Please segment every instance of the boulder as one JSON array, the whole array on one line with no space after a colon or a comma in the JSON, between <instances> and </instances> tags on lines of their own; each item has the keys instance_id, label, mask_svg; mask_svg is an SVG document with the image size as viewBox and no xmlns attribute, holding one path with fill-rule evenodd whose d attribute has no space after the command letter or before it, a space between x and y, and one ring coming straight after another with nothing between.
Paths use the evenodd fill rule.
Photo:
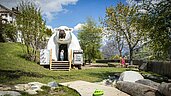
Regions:
<instances>
[{"instance_id":1,"label":"boulder","mask_svg":"<svg viewBox=\"0 0 171 96\"><path fill-rule=\"evenodd\" d=\"M149 86L137 83L124 81L118 81L116 85L117 88L122 91L129 94L129 95L134 96L162 96L158 91L157 89L156 91L156 89Z\"/></svg>"},{"instance_id":2,"label":"boulder","mask_svg":"<svg viewBox=\"0 0 171 96\"><path fill-rule=\"evenodd\" d=\"M49 87L53 88L57 88L58 86L58 85L54 80L53 82L49 82L48 85Z\"/></svg>"},{"instance_id":3,"label":"boulder","mask_svg":"<svg viewBox=\"0 0 171 96\"><path fill-rule=\"evenodd\" d=\"M158 88L159 92L166 96L171 96L171 83L168 83L162 82L159 86Z\"/></svg>"},{"instance_id":4,"label":"boulder","mask_svg":"<svg viewBox=\"0 0 171 96\"><path fill-rule=\"evenodd\" d=\"M122 73L121 74L118 80L119 81L123 81L134 82L141 79L145 79L144 78L139 72L133 71L126 71Z\"/></svg>"},{"instance_id":5,"label":"boulder","mask_svg":"<svg viewBox=\"0 0 171 96\"><path fill-rule=\"evenodd\" d=\"M0 91L0 96L20 96L22 95L18 92L14 91Z\"/></svg>"},{"instance_id":6,"label":"boulder","mask_svg":"<svg viewBox=\"0 0 171 96\"><path fill-rule=\"evenodd\" d=\"M134 82L138 83L150 86L156 89L158 89L158 87L160 84L151 80L147 79L141 79Z\"/></svg>"}]
</instances>

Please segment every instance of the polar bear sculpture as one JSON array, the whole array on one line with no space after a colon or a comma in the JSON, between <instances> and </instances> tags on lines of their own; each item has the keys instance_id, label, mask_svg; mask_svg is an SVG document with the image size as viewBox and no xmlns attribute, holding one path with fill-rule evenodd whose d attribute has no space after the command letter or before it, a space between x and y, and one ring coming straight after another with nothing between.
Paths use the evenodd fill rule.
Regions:
<instances>
[{"instance_id":1,"label":"polar bear sculpture","mask_svg":"<svg viewBox=\"0 0 171 96\"><path fill-rule=\"evenodd\" d=\"M55 32L54 33L50 38L48 42L47 48L48 50L52 49L52 60L56 61L60 61L59 54L60 56L59 52L60 54L61 50L64 50L64 61L66 61L70 60L70 55L72 55L71 51L69 50L81 50L81 48L78 40L76 36L72 33L73 31L73 29L71 28L66 27L68 26L60 26L59 28L55 28Z\"/></svg>"}]
</instances>

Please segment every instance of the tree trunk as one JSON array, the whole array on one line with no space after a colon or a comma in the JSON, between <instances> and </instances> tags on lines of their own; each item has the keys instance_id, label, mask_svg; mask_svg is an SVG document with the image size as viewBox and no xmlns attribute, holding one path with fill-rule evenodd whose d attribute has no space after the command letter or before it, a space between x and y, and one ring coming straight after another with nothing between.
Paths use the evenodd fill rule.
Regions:
<instances>
[{"instance_id":1,"label":"tree trunk","mask_svg":"<svg viewBox=\"0 0 171 96\"><path fill-rule=\"evenodd\" d=\"M122 57L122 50L119 49L119 56Z\"/></svg>"},{"instance_id":2,"label":"tree trunk","mask_svg":"<svg viewBox=\"0 0 171 96\"><path fill-rule=\"evenodd\" d=\"M89 65L91 64L91 59L88 59Z\"/></svg>"},{"instance_id":3,"label":"tree trunk","mask_svg":"<svg viewBox=\"0 0 171 96\"><path fill-rule=\"evenodd\" d=\"M4 38L3 37L1 32L0 34L0 42L5 42Z\"/></svg>"},{"instance_id":4,"label":"tree trunk","mask_svg":"<svg viewBox=\"0 0 171 96\"><path fill-rule=\"evenodd\" d=\"M34 56L34 61L37 62L37 59L36 61L37 57L37 53L35 49Z\"/></svg>"},{"instance_id":5,"label":"tree trunk","mask_svg":"<svg viewBox=\"0 0 171 96\"><path fill-rule=\"evenodd\" d=\"M129 59L129 65L132 65L132 61L133 53L133 49L131 47L130 49L129 56L130 54Z\"/></svg>"},{"instance_id":6,"label":"tree trunk","mask_svg":"<svg viewBox=\"0 0 171 96\"><path fill-rule=\"evenodd\" d=\"M27 54L30 54L29 50L29 46L27 45L26 44Z\"/></svg>"}]
</instances>

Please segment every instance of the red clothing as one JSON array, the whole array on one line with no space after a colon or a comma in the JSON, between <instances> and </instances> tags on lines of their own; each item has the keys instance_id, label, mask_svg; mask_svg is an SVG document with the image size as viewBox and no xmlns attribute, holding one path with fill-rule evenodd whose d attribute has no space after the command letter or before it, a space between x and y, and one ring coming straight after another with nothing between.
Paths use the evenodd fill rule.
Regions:
<instances>
[{"instance_id":1,"label":"red clothing","mask_svg":"<svg viewBox=\"0 0 171 96\"><path fill-rule=\"evenodd\" d=\"M121 60L121 64L124 65L125 65L125 59L123 57Z\"/></svg>"}]
</instances>

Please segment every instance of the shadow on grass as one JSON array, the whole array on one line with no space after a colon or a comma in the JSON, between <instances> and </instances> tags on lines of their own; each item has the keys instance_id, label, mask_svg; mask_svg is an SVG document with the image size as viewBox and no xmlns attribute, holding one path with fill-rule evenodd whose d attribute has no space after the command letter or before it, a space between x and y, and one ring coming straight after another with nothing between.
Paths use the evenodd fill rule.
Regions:
<instances>
[{"instance_id":1,"label":"shadow on grass","mask_svg":"<svg viewBox=\"0 0 171 96\"><path fill-rule=\"evenodd\" d=\"M105 79L108 79L110 75L110 77L116 76L114 77L118 79L120 75L122 72L105 72L103 73L90 73L89 75L93 77L97 77L101 79L99 80L101 81ZM100 81L95 81L95 82L99 82Z\"/></svg>"},{"instance_id":2,"label":"shadow on grass","mask_svg":"<svg viewBox=\"0 0 171 96\"><path fill-rule=\"evenodd\" d=\"M20 79L20 77L28 77L32 78L31 77L38 78L42 79L40 78L50 78L54 80L58 80L59 78L59 80L66 79L67 76L67 78L70 77L70 78L73 76L69 75L60 75L62 76L58 75L59 76L48 75L50 76L41 74L34 72L26 72L19 70L4 70L0 69L0 85L2 83L6 84L4 83L9 83L16 80ZM28 82L30 82L29 79Z\"/></svg>"},{"instance_id":3,"label":"shadow on grass","mask_svg":"<svg viewBox=\"0 0 171 96\"><path fill-rule=\"evenodd\" d=\"M0 80L1 78L0 83L5 83L10 81L15 80L23 76L29 77L33 77L40 78L44 77L44 75L36 73L30 72L26 72L19 70L4 70L0 69Z\"/></svg>"}]
</instances>

